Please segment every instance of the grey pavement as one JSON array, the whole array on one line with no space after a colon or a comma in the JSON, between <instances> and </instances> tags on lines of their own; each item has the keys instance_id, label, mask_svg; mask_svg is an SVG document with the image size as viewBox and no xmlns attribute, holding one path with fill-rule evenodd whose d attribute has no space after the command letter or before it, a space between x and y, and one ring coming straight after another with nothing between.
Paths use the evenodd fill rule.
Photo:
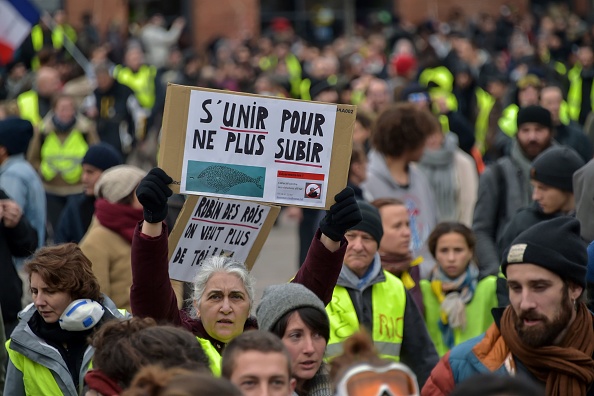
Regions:
<instances>
[{"instance_id":1,"label":"grey pavement","mask_svg":"<svg viewBox=\"0 0 594 396\"><path fill-rule=\"evenodd\" d=\"M288 282L294 275L298 268L298 224L294 221L287 219L281 214L276 226L272 228L271 232L260 253L252 269L252 274L256 279L256 286L254 307L256 307L261 298L264 289L269 285Z\"/></svg>"}]
</instances>

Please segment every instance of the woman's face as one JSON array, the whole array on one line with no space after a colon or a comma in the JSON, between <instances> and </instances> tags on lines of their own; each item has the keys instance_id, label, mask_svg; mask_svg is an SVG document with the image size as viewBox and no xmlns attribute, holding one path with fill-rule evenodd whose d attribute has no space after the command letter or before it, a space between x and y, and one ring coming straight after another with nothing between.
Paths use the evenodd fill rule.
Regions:
<instances>
[{"instance_id":1,"label":"woman's face","mask_svg":"<svg viewBox=\"0 0 594 396\"><path fill-rule=\"evenodd\" d=\"M401 205L385 205L379 209L384 233L380 243L380 253L385 254L392 254L405 255L410 252L411 233L410 229L408 212L405 206Z\"/></svg>"},{"instance_id":2,"label":"woman's face","mask_svg":"<svg viewBox=\"0 0 594 396\"><path fill-rule=\"evenodd\" d=\"M35 307L46 323L53 323L57 322L64 311L72 301L71 295L67 292L57 290L50 287L46 284L38 273L32 272L30 278L30 282L32 298Z\"/></svg>"},{"instance_id":3,"label":"woman's face","mask_svg":"<svg viewBox=\"0 0 594 396\"><path fill-rule=\"evenodd\" d=\"M291 357L291 362L293 375L298 381L312 379L322 364L327 342L323 336L312 330L303 322L298 312L295 312L289 317L285 333L281 339L288 350Z\"/></svg>"},{"instance_id":4,"label":"woman's face","mask_svg":"<svg viewBox=\"0 0 594 396\"><path fill-rule=\"evenodd\" d=\"M243 332L245 323L249 315L250 307L250 298L241 279L237 275L221 272L217 272L211 276L207 283L200 302L197 307L198 314L207 333L212 337L226 344L235 337Z\"/></svg>"},{"instance_id":5,"label":"woman's face","mask_svg":"<svg viewBox=\"0 0 594 396\"><path fill-rule=\"evenodd\" d=\"M469 247L464 236L459 233L451 232L441 236L437 241L435 255L436 260L448 277L455 278L461 275L467 268L473 256L473 252Z\"/></svg>"}]
</instances>

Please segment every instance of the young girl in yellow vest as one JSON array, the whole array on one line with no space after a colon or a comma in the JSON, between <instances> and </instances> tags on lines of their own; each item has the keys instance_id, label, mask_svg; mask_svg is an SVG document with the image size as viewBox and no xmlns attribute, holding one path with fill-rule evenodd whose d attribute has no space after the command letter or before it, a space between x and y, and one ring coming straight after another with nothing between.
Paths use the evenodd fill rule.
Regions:
<instances>
[{"instance_id":1,"label":"young girl in yellow vest","mask_svg":"<svg viewBox=\"0 0 594 396\"><path fill-rule=\"evenodd\" d=\"M427 328L438 352L442 356L455 345L481 334L492 324L493 320L491 309L498 306L496 291L496 276L489 276L479 281L478 276L478 268L474 260L475 238L471 230L465 225L455 222L445 222L437 225L429 237L428 244L431 253L437 262L428 280L424 280L420 282L425 308L425 319Z\"/></svg>"}]
</instances>

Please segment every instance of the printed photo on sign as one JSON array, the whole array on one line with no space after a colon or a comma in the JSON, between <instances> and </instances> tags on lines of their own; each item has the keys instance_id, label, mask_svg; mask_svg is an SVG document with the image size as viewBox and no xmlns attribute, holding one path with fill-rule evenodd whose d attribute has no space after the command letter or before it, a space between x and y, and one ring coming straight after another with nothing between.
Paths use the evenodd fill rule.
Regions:
<instances>
[{"instance_id":1,"label":"printed photo on sign","mask_svg":"<svg viewBox=\"0 0 594 396\"><path fill-rule=\"evenodd\" d=\"M222 198L189 196L169 237L169 272L170 278L181 281L192 281L204 259L213 256L226 256L245 263L249 270L252 266L280 211L279 207L251 201L242 201Z\"/></svg>"},{"instance_id":2,"label":"printed photo on sign","mask_svg":"<svg viewBox=\"0 0 594 396\"><path fill-rule=\"evenodd\" d=\"M187 191L203 192L230 195L254 197L262 198L264 193L264 184L266 176L266 168L250 166L235 165L207 162L193 161L189 161L187 173L186 186Z\"/></svg>"}]
</instances>

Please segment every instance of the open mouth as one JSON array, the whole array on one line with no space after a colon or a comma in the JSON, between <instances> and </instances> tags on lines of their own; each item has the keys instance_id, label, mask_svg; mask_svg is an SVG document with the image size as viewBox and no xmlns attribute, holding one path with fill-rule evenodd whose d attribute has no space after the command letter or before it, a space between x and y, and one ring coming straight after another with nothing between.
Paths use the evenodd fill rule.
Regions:
<instances>
[{"instance_id":1,"label":"open mouth","mask_svg":"<svg viewBox=\"0 0 594 396\"><path fill-rule=\"evenodd\" d=\"M222 320L218 320L217 323L224 324L233 324L233 321L232 321L228 319L220 319Z\"/></svg>"},{"instance_id":2,"label":"open mouth","mask_svg":"<svg viewBox=\"0 0 594 396\"><path fill-rule=\"evenodd\" d=\"M315 367L316 363L316 361L312 360L308 360L310 361L305 361L300 363L300 366L305 369L311 369Z\"/></svg>"}]
</instances>

